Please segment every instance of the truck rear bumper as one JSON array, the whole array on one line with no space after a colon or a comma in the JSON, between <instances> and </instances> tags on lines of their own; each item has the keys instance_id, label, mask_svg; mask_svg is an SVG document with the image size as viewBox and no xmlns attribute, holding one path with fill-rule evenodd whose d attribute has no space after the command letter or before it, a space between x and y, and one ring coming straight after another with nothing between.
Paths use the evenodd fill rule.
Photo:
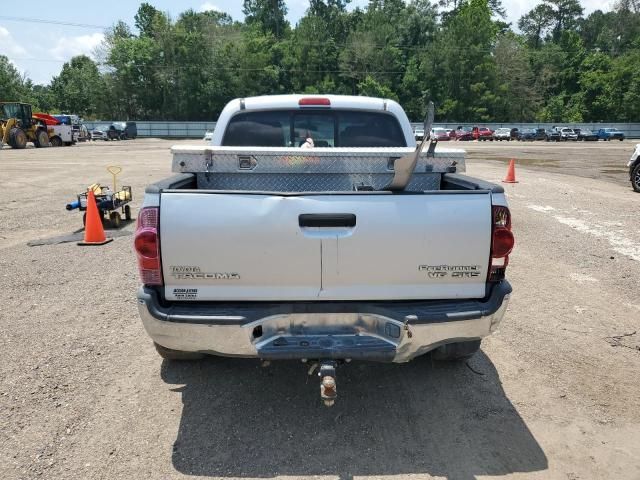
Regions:
<instances>
[{"instance_id":1,"label":"truck rear bumper","mask_svg":"<svg viewBox=\"0 0 640 480\"><path fill-rule=\"evenodd\" d=\"M358 302L301 302L279 303L252 302L234 303L174 303L167 306L162 305L153 289L141 288L138 293L138 307L144 327L154 342L170 349L218 355L270 359L356 359L393 362L405 362L447 343L481 339L496 330L505 312L512 289L508 282L502 281L494 286L487 298L480 300Z\"/></svg>"}]
</instances>

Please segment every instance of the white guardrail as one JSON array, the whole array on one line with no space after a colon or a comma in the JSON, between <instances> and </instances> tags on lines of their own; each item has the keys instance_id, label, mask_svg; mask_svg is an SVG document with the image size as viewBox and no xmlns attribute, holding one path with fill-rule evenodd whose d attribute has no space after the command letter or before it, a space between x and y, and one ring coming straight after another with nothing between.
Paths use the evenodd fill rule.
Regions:
<instances>
[{"instance_id":1,"label":"white guardrail","mask_svg":"<svg viewBox=\"0 0 640 480\"><path fill-rule=\"evenodd\" d=\"M176 138L203 138L206 131L215 129L216 122L194 122L148 121L136 121L139 137ZM559 127L580 128L596 131L601 128L615 127L624 132L627 138L640 138L640 123L513 123L461 123L452 122L448 123L434 123L433 127L441 127L449 130L462 126L485 126L493 130L504 127L523 129L532 128L551 128L555 126ZM113 121L84 121L86 127L90 130L99 125L109 125ZM420 123L411 123L414 128L423 125Z\"/></svg>"}]
</instances>

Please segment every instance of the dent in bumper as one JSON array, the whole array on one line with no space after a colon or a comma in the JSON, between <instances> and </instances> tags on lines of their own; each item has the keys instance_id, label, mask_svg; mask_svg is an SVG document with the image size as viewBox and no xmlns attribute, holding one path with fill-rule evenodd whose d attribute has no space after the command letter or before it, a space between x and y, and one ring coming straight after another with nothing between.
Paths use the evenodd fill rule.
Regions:
<instances>
[{"instance_id":1,"label":"dent in bumper","mask_svg":"<svg viewBox=\"0 0 640 480\"><path fill-rule=\"evenodd\" d=\"M506 281L506 286L494 301L490 309L446 314L447 318L441 318L441 312L432 317L427 316L406 315L404 319L377 313L285 313L267 316L246 322L242 317L226 316L207 316L205 322L202 317L181 315L173 319L158 307L156 297L142 288L138 295L138 307L145 330L156 343L175 350L199 352L225 356L268 358L355 358L381 361L406 362L446 343L482 339L496 330L506 311L511 289Z\"/></svg>"}]
</instances>

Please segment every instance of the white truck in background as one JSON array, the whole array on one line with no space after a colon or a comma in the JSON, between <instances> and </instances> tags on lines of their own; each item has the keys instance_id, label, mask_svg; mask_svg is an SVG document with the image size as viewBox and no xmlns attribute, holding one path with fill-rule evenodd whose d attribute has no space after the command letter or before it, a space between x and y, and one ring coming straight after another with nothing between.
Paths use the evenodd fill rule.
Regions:
<instances>
[{"instance_id":1,"label":"white truck in background","mask_svg":"<svg viewBox=\"0 0 640 480\"><path fill-rule=\"evenodd\" d=\"M198 359L206 355L253 357L264 360L295 359L317 364L324 403L331 406L336 398L336 366L354 360L405 362L430 351L434 359L453 360L467 358L479 350L481 339L494 332L504 315L512 288L504 276L514 242L510 214L502 187L458 173L465 168L463 151L441 149L428 139L417 147L407 115L395 101L367 97L284 95L231 100L219 117L210 146L173 147L173 169L177 175L147 187L134 238L142 284L137 301L143 324L163 359Z\"/></svg>"},{"instance_id":2,"label":"white truck in background","mask_svg":"<svg viewBox=\"0 0 640 480\"><path fill-rule=\"evenodd\" d=\"M72 126L64 124L58 125L48 125L48 131L50 143L52 147L69 146L73 145L77 140L76 133Z\"/></svg>"}]
</instances>

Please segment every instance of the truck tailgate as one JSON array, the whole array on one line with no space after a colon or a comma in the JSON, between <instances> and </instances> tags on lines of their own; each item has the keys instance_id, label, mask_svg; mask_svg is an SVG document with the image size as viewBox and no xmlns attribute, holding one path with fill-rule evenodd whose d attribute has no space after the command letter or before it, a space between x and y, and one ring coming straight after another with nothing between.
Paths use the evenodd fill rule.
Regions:
<instances>
[{"instance_id":1,"label":"truck tailgate","mask_svg":"<svg viewBox=\"0 0 640 480\"><path fill-rule=\"evenodd\" d=\"M213 192L172 191L161 193L160 233L165 293L168 300L272 300L285 301L308 300L377 300L479 298L484 296L490 248L491 224L491 198L488 192L438 192L411 194L367 193L291 195Z\"/></svg>"}]
</instances>

